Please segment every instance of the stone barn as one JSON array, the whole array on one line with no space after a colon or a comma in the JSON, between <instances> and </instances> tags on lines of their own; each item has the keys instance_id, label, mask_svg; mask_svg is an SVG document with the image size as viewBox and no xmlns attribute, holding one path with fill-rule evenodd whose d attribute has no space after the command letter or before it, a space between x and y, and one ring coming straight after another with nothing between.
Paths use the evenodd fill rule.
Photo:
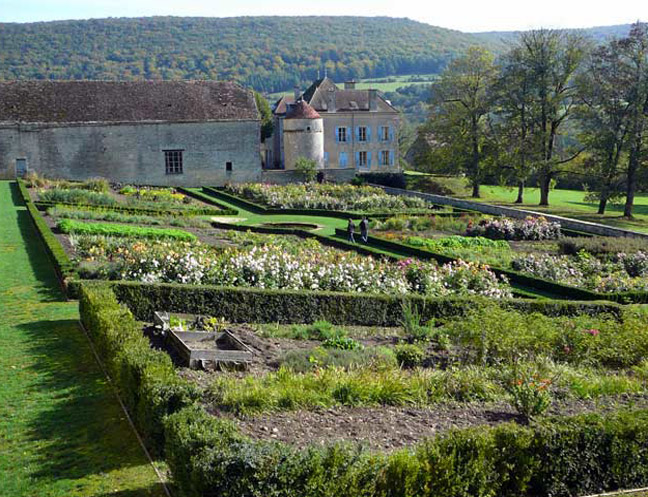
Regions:
<instances>
[{"instance_id":1,"label":"stone barn","mask_svg":"<svg viewBox=\"0 0 648 497\"><path fill-rule=\"evenodd\" d=\"M261 179L260 120L252 92L232 83L208 81L148 81L126 82L94 81L0 81L0 177L16 177L31 171L50 177L72 179L105 178L115 182L152 185L182 186L221 185L227 182L257 181Z\"/></svg>"}]
</instances>

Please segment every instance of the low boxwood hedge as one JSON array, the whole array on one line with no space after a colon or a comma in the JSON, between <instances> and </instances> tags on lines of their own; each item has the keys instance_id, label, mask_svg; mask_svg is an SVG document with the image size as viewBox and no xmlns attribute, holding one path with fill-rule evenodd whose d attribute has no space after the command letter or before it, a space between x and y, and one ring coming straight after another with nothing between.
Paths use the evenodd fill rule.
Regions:
<instances>
[{"instance_id":1,"label":"low boxwood hedge","mask_svg":"<svg viewBox=\"0 0 648 497\"><path fill-rule=\"evenodd\" d=\"M222 317L232 322L287 323L310 323L322 319L340 325L399 326L402 320L403 303L409 300L425 320L463 315L467 310L482 305L482 299L474 297L428 298L415 295L404 297L389 295L297 291L186 285L180 284L146 284L138 282L120 281L106 282L76 281L71 284L78 287L88 284L109 284L120 301L127 305L138 320L151 320L154 312L160 310L173 312L212 315ZM549 316L569 316L579 314L594 315L604 313L620 315L622 307L616 303L582 301L505 299L501 301L501 306L527 312L539 312Z\"/></svg>"},{"instance_id":2,"label":"low boxwood hedge","mask_svg":"<svg viewBox=\"0 0 648 497\"><path fill-rule=\"evenodd\" d=\"M177 375L169 355L164 352L151 349L148 338L143 335L141 325L136 322L131 312L119 303L110 288L105 285L85 285L80 288L79 297L79 306L81 321L92 339L100 356L143 437L154 451L160 453L164 446L163 419L169 414L194 403L199 397L199 393L195 386Z\"/></svg>"},{"instance_id":3,"label":"low boxwood hedge","mask_svg":"<svg viewBox=\"0 0 648 497\"><path fill-rule=\"evenodd\" d=\"M18 189L31 219L53 265L58 278L63 288L66 289L67 281L76 275L76 266L70 259L59 241L49 227L32 201L28 191L23 180L19 179L17 182Z\"/></svg>"}]
</instances>

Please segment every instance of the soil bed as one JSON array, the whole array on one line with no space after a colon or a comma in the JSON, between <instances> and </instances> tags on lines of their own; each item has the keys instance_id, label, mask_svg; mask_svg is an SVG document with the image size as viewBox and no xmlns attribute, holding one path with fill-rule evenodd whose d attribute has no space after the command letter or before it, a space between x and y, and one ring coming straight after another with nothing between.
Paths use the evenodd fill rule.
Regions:
<instances>
[{"instance_id":1,"label":"soil bed","mask_svg":"<svg viewBox=\"0 0 648 497\"><path fill-rule=\"evenodd\" d=\"M343 441L365 444L372 449L389 451L412 445L425 439L454 428L465 428L482 425L494 425L511 421L522 422L518 414L506 403L501 403L440 406L429 409L385 407L376 408L356 407L345 407L307 411L270 413L252 417L241 417L236 420L242 432L256 439L281 441L299 447L304 447L311 444L326 444ZM610 412L625 407L648 407L648 397L623 395L602 398L597 400L577 400L555 401L549 411L550 415L573 415L591 412Z\"/></svg>"}]
</instances>

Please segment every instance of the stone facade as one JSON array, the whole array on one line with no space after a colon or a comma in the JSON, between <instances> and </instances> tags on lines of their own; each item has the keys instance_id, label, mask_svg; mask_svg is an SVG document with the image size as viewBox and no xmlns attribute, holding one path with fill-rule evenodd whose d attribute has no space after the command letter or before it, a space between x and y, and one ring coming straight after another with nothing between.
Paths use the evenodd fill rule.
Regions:
<instances>
[{"instance_id":1,"label":"stone facade","mask_svg":"<svg viewBox=\"0 0 648 497\"><path fill-rule=\"evenodd\" d=\"M399 162L398 131L400 120L398 112L375 90L356 90L354 82L345 83L344 89L339 88L329 77L317 81L303 93L296 90L294 96L283 97L274 106L275 133L271 142L273 150L271 154L274 159L272 165L266 163L266 168L283 169L291 169L290 161L286 161L286 124L292 108L303 100L322 117L324 133L323 170L349 169L358 172L380 171L395 172L400 170Z\"/></svg>"},{"instance_id":2,"label":"stone facade","mask_svg":"<svg viewBox=\"0 0 648 497\"><path fill-rule=\"evenodd\" d=\"M0 84L0 176L13 177L27 171L35 171L50 177L73 179L103 177L116 182L153 185L181 186L221 185L227 182L259 181L261 177L260 124L254 100L250 92L230 83L190 82L12 82Z\"/></svg>"},{"instance_id":3,"label":"stone facade","mask_svg":"<svg viewBox=\"0 0 648 497\"><path fill-rule=\"evenodd\" d=\"M228 182L258 181L261 173L259 145L259 122L236 122L109 124L82 124L74 126L26 125L0 128L0 169L8 178L17 176L16 166L24 158L28 170L54 178L79 179L102 177L117 182L152 185L181 186L221 185ZM182 151L182 174L166 174L166 150Z\"/></svg>"}]
</instances>

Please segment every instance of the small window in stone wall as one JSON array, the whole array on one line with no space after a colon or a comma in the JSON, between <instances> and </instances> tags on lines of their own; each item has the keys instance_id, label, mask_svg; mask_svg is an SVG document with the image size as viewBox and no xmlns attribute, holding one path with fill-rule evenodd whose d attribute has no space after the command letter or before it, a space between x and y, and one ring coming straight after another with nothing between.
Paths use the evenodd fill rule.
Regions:
<instances>
[{"instance_id":1,"label":"small window in stone wall","mask_svg":"<svg viewBox=\"0 0 648 497\"><path fill-rule=\"evenodd\" d=\"M227 161L225 166L226 172L232 172L232 163L231 161Z\"/></svg>"},{"instance_id":2,"label":"small window in stone wall","mask_svg":"<svg viewBox=\"0 0 648 497\"><path fill-rule=\"evenodd\" d=\"M164 150L165 158L165 168L166 174L183 174L183 150Z\"/></svg>"}]
</instances>

